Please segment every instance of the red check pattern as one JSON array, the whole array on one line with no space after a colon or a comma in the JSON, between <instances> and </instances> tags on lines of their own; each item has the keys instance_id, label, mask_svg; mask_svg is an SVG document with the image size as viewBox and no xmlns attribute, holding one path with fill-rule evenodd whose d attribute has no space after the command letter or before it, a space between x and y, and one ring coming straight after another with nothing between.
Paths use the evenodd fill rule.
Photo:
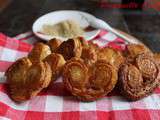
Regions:
<instances>
[{"instance_id":1,"label":"red check pattern","mask_svg":"<svg viewBox=\"0 0 160 120\"><path fill-rule=\"evenodd\" d=\"M26 32L28 33L21 34L13 38L9 38L3 34L0 34L0 119L5 120L64 120L136 120L140 119L147 120L160 120L160 90L159 88L155 90L154 94L141 100L134 102L127 102L124 98L120 96L118 92L114 91L108 95L101 99L93 102L84 103L77 100L66 91L62 83L62 78L59 78L59 80L48 88L44 90L36 97L28 101L18 104L11 100L7 92L7 87L5 79L4 73L9 66L17 59L21 57L26 56L32 48L32 44L37 40L31 32ZM102 29L100 33L94 40L90 40L102 47L110 46L121 50L125 49L125 42L121 39L116 36L115 35L103 30Z\"/></svg>"}]
</instances>

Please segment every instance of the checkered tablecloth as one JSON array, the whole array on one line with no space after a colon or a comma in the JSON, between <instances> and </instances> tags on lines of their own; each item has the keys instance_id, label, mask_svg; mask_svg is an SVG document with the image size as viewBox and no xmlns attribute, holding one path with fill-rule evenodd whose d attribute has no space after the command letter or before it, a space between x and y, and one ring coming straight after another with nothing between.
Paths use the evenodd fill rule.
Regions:
<instances>
[{"instance_id":1,"label":"checkered tablecloth","mask_svg":"<svg viewBox=\"0 0 160 120\"><path fill-rule=\"evenodd\" d=\"M7 87L5 78L4 73L9 66L17 59L21 57L26 56L32 48L32 44L37 40L31 32L26 32L28 33L21 34L13 38L8 37L3 34L0 34L0 120L10 120L8 119L15 120L151 120L160 120L160 90L159 88L155 90L154 94L150 95L150 96L138 101L134 102L128 102L115 91L114 91L108 95L101 99L93 102L81 102L77 100L72 96L68 93L66 91L63 85L61 78L55 83L48 88L43 91L36 97L28 101L18 104L11 100L7 92ZM115 35L103 30L101 30L100 34L92 41L102 47L109 46L116 48L121 50L125 48L125 42L121 39L116 36Z\"/></svg>"}]
</instances>

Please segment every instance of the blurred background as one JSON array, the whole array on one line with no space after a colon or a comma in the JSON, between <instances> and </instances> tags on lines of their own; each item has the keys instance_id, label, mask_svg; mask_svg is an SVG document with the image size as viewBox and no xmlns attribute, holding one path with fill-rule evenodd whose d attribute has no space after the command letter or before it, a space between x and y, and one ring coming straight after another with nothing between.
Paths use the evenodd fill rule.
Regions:
<instances>
[{"instance_id":1,"label":"blurred background","mask_svg":"<svg viewBox=\"0 0 160 120\"><path fill-rule=\"evenodd\" d=\"M160 46L159 48L160 42L160 0L57 0L4 0L0 0L0 32L12 37L24 32L30 31L33 23L38 17L49 12L57 10L68 10L66 9L75 10L79 10L91 13L92 14L99 18L104 20L110 24L111 26L121 30L130 34L136 37L147 45L154 51L160 52Z\"/></svg>"}]
</instances>

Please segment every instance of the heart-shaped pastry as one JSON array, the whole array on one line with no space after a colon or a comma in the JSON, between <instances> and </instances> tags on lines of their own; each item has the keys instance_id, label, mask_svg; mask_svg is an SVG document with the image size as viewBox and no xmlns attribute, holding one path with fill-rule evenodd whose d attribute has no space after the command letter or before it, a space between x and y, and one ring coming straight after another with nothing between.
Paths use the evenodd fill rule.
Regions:
<instances>
[{"instance_id":1,"label":"heart-shaped pastry","mask_svg":"<svg viewBox=\"0 0 160 120\"><path fill-rule=\"evenodd\" d=\"M96 49L92 49L89 47L83 47L81 57L84 61L86 65L90 66L96 62L97 60L97 54L95 50Z\"/></svg>"},{"instance_id":2,"label":"heart-shaped pastry","mask_svg":"<svg viewBox=\"0 0 160 120\"><path fill-rule=\"evenodd\" d=\"M123 95L130 100L137 100L144 97L149 95L149 94L153 92L153 91L158 85L160 81L160 71L158 66L154 60L152 55L151 57L150 54L139 54L141 55L136 55L138 56L134 59L134 63L126 63L121 66L119 70L119 76L118 85L120 90L122 94Z\"/></svg>"},{"instance_id":3,"label":"heart-shaped pastry","mask_svg":"<svg viewBox=\"0 0 160 120\"><path fill-rule=\"evenodd\" d=\"M105 60L109 63L114 66L118 69L120 65L124 62L125 59L120 51L117 50L112 48L102 48L98 51L98 55L97 53L98 57L96 57L100 60L101 59Z\"/></svg>"},{"instance_id":4,"label":"heart-shaped pastry","mask_svg":"<svg viewBox=\"0 0 160 120\"><path fill-rule=\"evenodd\" d=\"M59 78L60 73L61 75L62 69L63 67L66 62L61 54L55 53L53 53L51 54L44 59L44 61L45 61L50 65L52 72L52 80L56 80L57 78L58 76Z\"/></svg>"},{"instance_id":5,"label":"heart-shaped pastry","mask_svg":"<svg viewBox=\"0 0 160 120\"><path fill-rule=\"evenodd\" d=\"M31 51L28 56L28 57L31 61L33 63L39 62L43 60L44 58L50 54L51 54L51 51L48 45L44 44L40 42L36 43Z\"/></svg>"},{"instance_id":6,"label":"heart-shaped pastry","mask_svg":"<svg viewBox=\"0 0 160 120\"><path fill-rule=\"evenodd\" d=\"M19 102L27 100L38 94L42 89L47 87L49 84L51 80L51 69L47 62L39 62L35 64L32 64L30 60L26 57L18 60L9 67L5 75L6 75L9 86L9 89L11 97L13 100Z\"/></svg>"},{"instance_id":7,"label":"heart-shaped pastry","mask_svg":"<svg viewBox=\"0 0 160 120\"><path fill-rule=\"evenodd\" d=\"M127 61L132 62L133 62L135 57L140 54L144 53L153 54L152 52L149 48L142 44L128 44L126 47L126 51L124 53L126 57Z\"/></svg>"},{"instance_id":8,"label":"heart-shaped pastry","mask_svg":"<svg viewBox=\"0 0 160 120\"><path fill-rule=\"evenodd\" d=\"M67 61L64 67L63 72L63 77L64 83L66 87L73 95L77 97L81 100L86 101L92 101L102 97L109 93L115 86L115 85L117 81L117 72L115 68L110 64L103 60L99 60L95 62L92 66L88 67L81 58L72 58L71 60Z\"/></svg>"},{"instance_id":9,"label":"heart-shaped pastry","mask_svg":"<svg viewBox=\"0 0 160 120\"><path fill-rule=\"evenodd\" d=\"M62 54L65 60L68 60L72 58L73 57L80 57L82 52L82 42L79 38L75 38L73 39L69 39L66 41L62 42L62 44L57 48L56 53Z\"/></svg>"},{"instance_id":10,"label":"heart-shaped pastry","mask_svg":"<svg viewBox=\"0 0 160 120\"><path fill-rule=\"evenodd\" d=\"M61 40L54 38L50 40L50 42L49 40L47 44L50 48L52 52L56 52L56 51L61 44L63 42Z\"/></svg>"}]
</instances>

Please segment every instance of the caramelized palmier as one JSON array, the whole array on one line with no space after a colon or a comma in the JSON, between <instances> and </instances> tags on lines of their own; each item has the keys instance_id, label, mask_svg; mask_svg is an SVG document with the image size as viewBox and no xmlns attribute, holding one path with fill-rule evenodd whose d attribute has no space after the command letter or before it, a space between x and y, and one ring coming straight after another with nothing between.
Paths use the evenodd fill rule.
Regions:
<instances>
[{"instance_id":1,"label":"caramelized palmier","mask_svg":"<svg viewBox=\"0 0 160 120\"><path fill-rule=\"evenodd\" d=\"M29 69L32 64L30 60L28 58L24 57L24 58L19 59L9 67L5 74L6 75L9 86L9 91L12 99L16 101L20 101L25 99L24 94L28 93L23 89L25 87L26 79L25 80L27 71Z\"/></svg>"},{"instance_id":2,"label":"caramelized palmier","mask_svg":"<svg viewBox=\"0 0 160 120\"><path fill-rule=\"evenodd\" d=\"M46 62L38 62L40 63L33 64L28 70L26 76L26 85L28 86L27 89L28 87L30 91L35 90L42 89L48 87L49 84L51 80L51 76L52 74L51 69L48 63Z\"/></svg>"},{"instance_id":3,"label":"caramelized palmier","mask_svg":"<svg viewBox=\"0 0 160 120\"><path fill-rule=\"evenodd\" d=\"M47 44L47 46L48 44L52 52L56 52L57 48L61 45L62 41L58 39L54 38L55 39L51 39Z\"/></svg>"},{"instance_id":4,"label":"caramelized palmier","mask_svg":"<svg viewBox=\"0 0 160 120\"><path fill-rule=\"evenodd\" d=\"M66 62L61 54L53 53L51 54L44 59L44 61L45 61L50 65L52 72L52 79L55 80L56 80L56 79L60 74L65 63Z\"/></svg>"},{"instance_id":5,"label":"caramelized palmier","mask_svg":"<svg viewBox=\"0 0 160 120\"><path fill-rule=\"evenodd\" d=\"M82 53L81 57L84 61L86 64L86 65L90 66L97 61L97 52L96 54L95 49L91 49L90 47L84 47L82 51Z\"/></svg>"},{"instance_id":6,"label":"caramelized palmier","mask_svg":"<svg viewBox=\"0 0 160 120\"><path fill-rule=\"evenodd\" d=\"M137 55L137 57L135 59L135 63L138 68L142 74L143 77L146 78L151 79L155 79L157 75L158 69L158 67L152 55L148 54L139 54L141 55Z\"/></svg>"},{"instance_id":7,"label":"caramelized palmier","mask_svg":"<svg viewBox=\"0 0 160 120\"><path fill-rule=\"evenodd\" d=\"M155 69L153 73L148 73L148 71L150 72L151 69L153 69L147 66L147 69L150 69L150 70L145 70L142 68L140 68L140 71L135 65L129 64L131 63L126 63L121 66L119 70L119 76L118 85L120 90L122 94L123 95L130 100L137 100L149 95L149 94L153 92L153 91L157 86L159 82L160 78L160 76L159 69L153 68ZM154 79L152 78L147 78L149 74L155 74ZM151 63L146 62L148 63L146 64L151 64ZM145 77L142 76L146 75L145 76Z\"/></svg>"},{"instance_id":8,"label":"caramelized palmier","mask_svg":"<svg viewBox=\"0 0 160 120\"><path fill-rule=\"evenodd\" d=\"M32 64L30 60L27 58L22 58L18 60L9 67L6 73L7 80L9 85L9 89L11 97L14 101L21 102L29 99L32 97L37 95L43 88L47 87L49 83L51 80L51 71L50 67L47 63L39 62L41 63Z\"/></svg>"},{"instance_id":9,"label":"caramelized palmier","mask_svg":"<svg viewBox=\"0 0 160 120\"><path fill-rule=\"evenodd\" d=\"M128 44L126 48L127 48L125 53L127 58L127 61L132 62L137 55L144 53L152 54L151 50L144 45L142 44Z\"/></svg>"},{"instance_id":10,"label":"caramelized palmier","mask_svg":"<svg viewBox=\"0 0 160 120\"><path fill-rule=\"evenodd\" d=\"M48 45L44 44L40 42L38 44L37 42L29 54L28 57L31 61L33 63L42 61L44 58L50 54L51 54L51 51Z\"/></svg>"},{"instance_id":11,"label":"caramelized palmier","mask_svg":"<svg viewBox=\"0 0 160 120\"><path fill-rule=\"evenodd\" d=\"M5 74L7 77L8 82L13 83L11 82L16 83L20 83L18 82L22 83L23 80L22 80L25 76L28 69L32 64L30 60L26 57L22 58L19 59L10 66L7 70Z\"/></svg>"},{"instance_id":12,"label":"caramelized palmier","mask_svg":"<svg viewBox=\"0 0 160 120\"><path fill-rule=\"evenodd\" d=\"M67 89L75 96L81 100L86 101L92 101L102 97L109 93L114 87L117 81L117 73L115 68L104 60L100 60L95 63L92 67L87 67L87 66L82 59L78 58L74 58L70 60L65 64L63 72L63 77L64 83Z\"/></svg>"},{"instance_id":13,"label":"caramelized palmier","mask_svg":"<svg viewBox=\"0 0 160 120\"><path fill-rule=\"evenodd\" d=\"M108 62L112 65L116 67L116 68L120 68L119 67L124 61L125 60L120 51L116 50L112 48L103 48L101 49L100 49L98 53L98 57L97 57L100 61L102 59L107 61Z\"/></svg>"},{"instance_id":14,"label":"caramelized palmier","mask_svg":"<svg viewBox=\"0 0 160 120\"><path fill-rule=\"evenodd\" d=\"M63 55L64 59L67 60L71 59L73 57L80 57L81 56L82 48L82 44L79 39L70 39L68 40L63 42L59 47L56 52Z\"/></svg>"}]
</instances>

